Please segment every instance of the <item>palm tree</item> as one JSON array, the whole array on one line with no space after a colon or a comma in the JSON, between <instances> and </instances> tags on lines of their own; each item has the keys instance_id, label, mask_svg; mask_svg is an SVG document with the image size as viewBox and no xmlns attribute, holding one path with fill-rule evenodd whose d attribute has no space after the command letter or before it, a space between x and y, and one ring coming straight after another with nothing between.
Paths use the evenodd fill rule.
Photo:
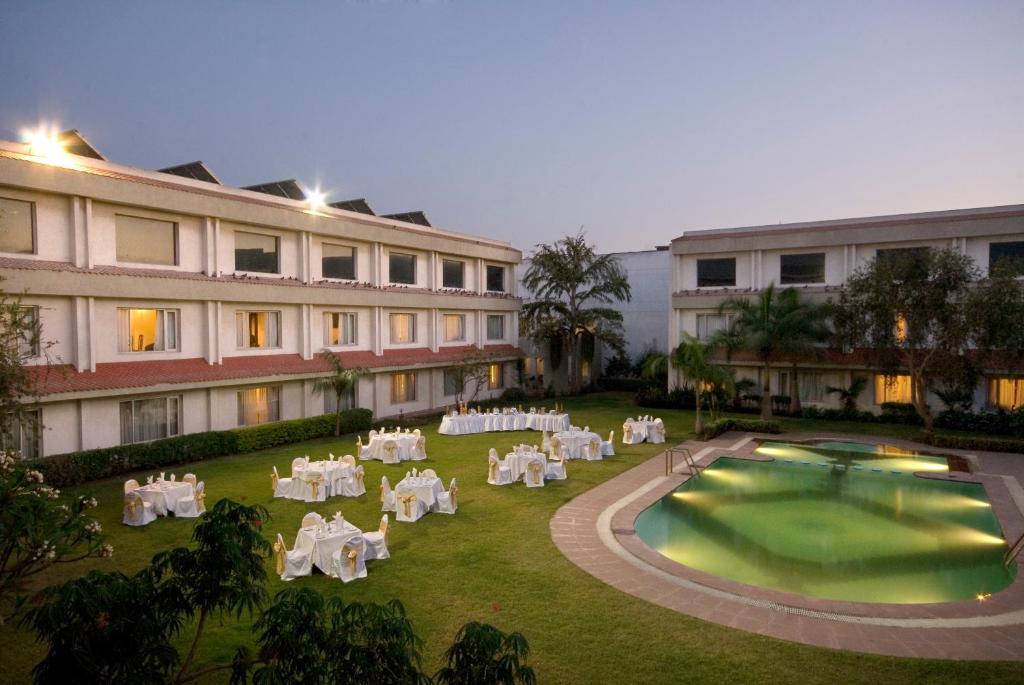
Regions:
<instances>
[{"instance_id":1,"label":"palm tree","mask_svg":"<svg viewBox=\"0 0 1024 685\"><path fill-rule=\"evenodd\" d=\"M569 388L574 394L579 388L579 355L580 339L586 332L618 351L622 349L621 313L608 307L587 306L591 303L608 303L630 300L631 290L627 277L616 258L610 255L597 255L581 231L575 236L567 236L552 244L540 244L536 248L522 282L535 299L523 305L522 318L524 327L531 338L540 343L556 338L565 342L567 351Z\"/></svg>"},{"instance_id":2,"label":"palm tree","mask_svg":"<svg viewBox=\"0 0 1024 685\"><path fill-rule=\"evenodd\" d=\"M773 365L783 353L793 354L810 349L824 325L824 309L819 306L806 302L794 288L777 291L773 283L752 299L737 297L729 298L720 304L719 312L731 312L735 314L731 326L723 339L755 353L761 363L763 375L761 401L761 418L766 421L772 417L770 382Z\"/></svg>"},{"instance_id":3,"label":"palm tree","mask_svg":"<svg viewBox=\"0 0 1024 685\"><path fill-rule=\"evenodd\" d=\"M733 386L733 378L727 369L711 361L710 357L714 349L710 345L688 334L684 334L683 340L671 354L671 364L683 374L684 378L693 384L695 399L695 431L698 436L703 433L704 427L702 411L702 392L706 389L712 389L718 387L729 389Z\"/></svg>"},{"instance_id":4,"label":"palm tree","mask_svg":"<svg viewBox=\"0 0 1024 685\"><path fill-rule=\"evenodd\" d=\"M343 408L342 399L348 391L357 385L359 377L367 373L367 369L361 368L346 369L340 357L329 350L323 349L318 356L330 367L331 375L319 378L314 381L313 391L317 394L330 394L334 396L336 401L336 415L335 436L340 435L341 419Z\"/></svg>"},{"instance_id":5,"label":"palm tree","mask_svg":"<svg viewBox=\"0 0 1024 685\"><path fill-rule=\"evenodd\" d=\"M857 399L866 387L868 382L867 376L854 376L851 381L850 385L846 388L834 386L827 386L825 391L829 394L836 394L843 404L844 409L855 412L858 408Z\"/></svg>"},{"instance_id":6,"label":"palm tree","mask_svg":"<svg viewBox=\"0 0 1024 685\"><path fill-rule=\"evenodd\" d=\"M780 301L784 301L784 306L794 308L793 315L786 318L793 324L782 342L781 351L790 358L791 369L790 390L790 414L799 415L801 411L800 387L798 373L799 359L806 357L817 357L821 352L821 344L829 340L832 334L828 322L828 306L800 298L796 290L788 289L780 294ZM793 295L787 297L787 291L791 291Z\"/></svg>"}]
</instances>

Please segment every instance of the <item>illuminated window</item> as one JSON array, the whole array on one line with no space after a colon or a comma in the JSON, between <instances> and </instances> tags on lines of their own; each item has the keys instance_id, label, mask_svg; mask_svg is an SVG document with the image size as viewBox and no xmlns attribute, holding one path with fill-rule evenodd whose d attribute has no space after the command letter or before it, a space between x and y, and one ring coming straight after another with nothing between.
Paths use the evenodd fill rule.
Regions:
<instances>
[{"instance_id":1,"label":"illuminated window","mask_svg":"<svg viewBox=\"0 0 1024 685\"><path fill-rule=\"evenodd\" d=\"M502 364L498 363L489 364L488 371L488 388L491 390L502 388L504 383Z\"/></svg>"},{"instance_id":2,"label":"illuminated window","mask_svg":"<svg viewBox=\"0 0 1024 685\"><path fill-rule=\"evenodd\" d=\"M177 225L173 222L123 215L115 215L116 257L119 262L171 265L177 265Z\"/></svg>"},{"instance_id":3,"label":"illuminated window","mask_svg":"<svg viewBox=\"0 0 1024 685\"><path fill-rule=\"evenodd\" d=\"M180 421L181 403L179 396L162 397L120 402L120 422L121 444L130 444L166 438L180 434Z\"/></svg>"},{"instance_id":4,"label":"illuminated window","mask_svg":"<svg viewBox=\"0 0 1024 685\"><path fill-rule=\"evenodd\" d=\"M580 374L583 381L589 381L591 374L591 365L590 360L582 359L580 365Z\"/></svg>"},{"instance_id":5,"label":"illuminated window","mask_svg":"<svg viewBox=\"0 0 1024 685\"><path fill-rule=\"evenodd\" d=\"M0 446L3 450L20 453L23 458L29 459L38 457L42 455L41 446L41 409L22 411L22 421L14 417L9 418L4 431L0 431Z\"/></svg>"},{"instance_id":6,"label":"illuminated window","mask_svg":"<svg viewBox=\"0 0 1024 685\"><path fill-rule=\"evenodd\" d=\"M544 374L544 359L541 357L536 357L536 363L537 375L542 378Z\"/></svg>"},{"instance_id":7,"label":"illuminated window","mask_svg":"<svg viewBox=\"0 0 1024 685\"><path fill-rule=\"evenodd\" d=\"M280 269L278 256L279 252L279 239L275 236L238 231L234 231L235 247L235 271L270 273L279 273Z\"/></svg>"},{"instance_id":8,"label":"illuminated window","mask_svg":"<svg viewBox=\"0 0 1024 685\"><path fill-rule=\"evenodd\" d=\"M342 410L348 410L356 407L356 387L352 386L346 392L342 394ZM324 414L333 414L337 412L337 398L334 392L328 392L324 394Z\"/></svg>"},{"instance_id":9,"label":"illuminated window","mask_svg":"<svg viewBox=\"0 0 1024 685\"><path fill-rule=\"evenodd\" d=\"M807 254L796 254L780 255L780 283L784 285L789 284L812 284L825 282L825 253L811 253Z\"/></svg>"},{"instance_id":10,"label":"illuminated window","mask_svg":"<svg viewBox=\"0 0 1024 685\"><path fill-rule=\"evenodd\" d=\"M280 347L280 312L262 311L241 311L236 313L236 343L239 348L248 349L257 349L276 348Z\"/></svg>"},{"instance_id":11,"label":"illuminated window","mask_svg":"<svg viewBox=\"0 0 1024 685\"><path fill-rule=\"evenodd\" d=\"M1018 378L989 378L988 383L988 400L990 406L1008 410L1016 409L1024 404L1024 379Z\"/></svg>"},{"instance_id":12,"label":"illuminated window","mask_svg":"<svg viewBox=\"0 0 1024 685\"><path fill-rule=\"evenodd\" d=\"M697 259L697 287L732 287L736 285L736 258L719 258L715 259Z\"/></svg>"},{"instance_id":13,"label":"illuminated window","mask_svg":"<svg viewBox=\"0 0 1024 685\"><path fill-rule=\"evenodd\" d=\"M22 318L21 337L19 341L19 356L23 359L27 359L39 356L40 352L40 346L39 311L39 307L35 306L23 306L18 308L20 314Z\"/></svg>"},{"instance_id":14,"label":"illuminated window","mask_svg":"<svg viewBox=\"0 0 1024 685\"><path fill-rule=\"evenodd\" d=\"M1001 265L1007 267L1014 275L1019 276L1024 275L1024 241L1014 241L1012 242L998 242L990 243L989 248L989 272L991 273L996 268Z\"/></svg>"},{"instance_id":15,"label":"illuminated window","mask_svg":"<svg viewBox=\"0 0 1024 685\"><path fill-rule=\"evenodd\" d=\"M238 426L245 426L256 425L280 420L280 386L265 386L245 389L237 392Z\"/></svg>"},{"instance_id":16,"label":"illuminated window","mask_svg":"<svg viewBox=\"0 0 1024 685\"><path fill-rule=\"evenodd\" d=\"M416 282L416 258L414 255L395 253L389 253L389 278L391 283L400 284L407 284L414 285Z\"/></svg>"},{"instance_id":17,"label":"illuminated window","mask_svg":"<svg viewBox=\"0 0 1024 685\"><path fill-rule=\"evenodd\" d=\"M399 344L414 343L416 340L416 318L414 314L400 313L394 313L389 316L390 328L390 342L393 344Z\"/></svg>"},{"instance_id":18,"label":"illuminated window","mask_svg":"<svg viewBox=\"0 0 1024 685\"><path fill-rule=\"evenodd\" d=\"M162 309L126 309L118 309L120 332L120 352L174 351L178 349L178 310Z\"/></svg>"},{"instance_id":19,"label":"illuminated window","mask_svg":"<svg viewBox=\"0 0 1024 685\"><path fill-rule=\"evenodd\" d=\"M444 259L442 262L442 285L446 288L457 288L461 289L465 287L465 280L464 276L465 268L465 263L461 261Z\"/></svg>"},{"instance_id":20,"label":"illuminated window","mask_svg":"<svg viewBox=\"0 0 1024 685\"><path fill-rule=\"evenodd\" d=\"M503 340L505 336L505 319L504 315L487 315L487 340Z\"/></svg>"},{"instance_id":21,"label":"illuminated window","mask_svg":"<svg viewBox=\"0 0 1024 685\"><path fill-rule=\"evenodd\" d=\"M34 203L30 202L5 198L0 198L0 252L30 254L35 253L34 208Z\"/></svg>"},{"instance_id":22,"label":"illuminated window","mask_svg":"<svg viewBox=\"0 0 1024 685\"><path fill-rule=\"evenodd\" d=\"M717 333L727 331L732 321L732 314L696 314L697 332L697 338L701 340L707 340L713 337Z\"/></svg>"},{"instance_id":23,"label":"illuminated window","mask_svg":"<svg viewBox=\"0 0 1024 685\"><path fill-rule=\"evenodd\" d=\"M356 248L324 243L322 247L322 278L356 280Z\"/></svg>"},{"instance_id":24,"label":"illuminated window","mask_svg":"<svg viewBox=\"0 0 1024 685\"><path fill-rule=\"evenodd\" d=\"M911 403L911 379L909 375L889 375L875 374L875 404L879 405L887 402L904 403Z\"/></svg>"},{"instance_id":25,"label":"illuminated window","mask_svg":"<svg viewBox=\"0 0 1024 685\"><path fill-rule=\"evenodd\" d=\"M325 313L325 346L334 346L353 345L357 343L357 317L356 313L336 312Z\"/></svg>"},{"instance_id":26,"label":"illuminated window","mask_svg":"<svg viewBox=\"0 0 1024 685\"><path fill-rule=\"evenodd\" d=\"M907 322L905 318L902 314L898 314L896 322L895 335L896 340L898 343L902 343L906 342L907 336Z\"/></svg>"},{"instance_id":27,"label":"illuminated window","mask_svg":"<svg viewBox=\"0 0 1024 685\"><path fill-rule=\"evenodd\" d=\"M505 292L505 267L496 265L486 265L486 290L492 292Z\"/></svg>"},{"instance_id":28,"label":"illuminated window","mask_svg":"<svg viewBox=\"0 0 1024 685\"><path fill-rule=\"evenodd\" d=\"M404 373L396 373L391 375L391 403L396 404L412 402L416 401L416 373L406 372Z\"/></svg>"},{"instance_id":29,"label":"illuminated window","mask_svg":"<svg viewBox=\"0 0 1024 685\"><path fill-rule=\"evenodd\" d=\"M446 314L443 317L444 341L448 342L465 341L465 324L466 318L464 315Z\"/></svg>"}]
</instances>

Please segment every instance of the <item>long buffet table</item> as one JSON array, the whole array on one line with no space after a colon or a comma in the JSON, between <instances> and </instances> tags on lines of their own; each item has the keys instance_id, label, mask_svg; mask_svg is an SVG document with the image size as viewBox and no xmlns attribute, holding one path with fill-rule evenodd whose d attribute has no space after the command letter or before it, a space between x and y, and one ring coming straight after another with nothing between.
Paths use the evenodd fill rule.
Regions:
<instances>
[{"instance_id":1,"label":"long buffet table","mask_svg":"<svg viewBox=\"0 0 1024 685\"><path fill-rule=\"evenodd\" d=\"M486 432L531 430L555 432L568 430L570 426L569 414L562 413L541 413L509 411L501 413L452 414L443 416L438 432L445 435L462 435Z\"/></svg>"}]
</instances>

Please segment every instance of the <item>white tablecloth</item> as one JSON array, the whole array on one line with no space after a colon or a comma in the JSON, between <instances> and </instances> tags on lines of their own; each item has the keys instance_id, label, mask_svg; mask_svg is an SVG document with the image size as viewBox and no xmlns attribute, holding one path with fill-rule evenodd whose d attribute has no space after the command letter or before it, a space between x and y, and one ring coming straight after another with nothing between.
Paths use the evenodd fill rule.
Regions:
<instances>
[{"instance_id":1,"label":"white tablecloth","mask_svg":"<svg viewBox=\"0 0 1024 685\"><path fill-rule=\"evenodd\" d=\"M319 488L325 488L325 495L332 496L331 483L338 478L351 476L354 470L352 466L344 462L338 461L322 461L311 462L304 467L292 467L292 487L289 495L290 499L307 500L307 494L311 494L311 487L308 481L319 476L320 482Z\"/></svg>"},{"instance_id":2,"label":"white tablecloth","mask_svg":"<svg viewBox=\"0 0 1024 685\"><path fill-rule=\"evenodd\" d=\"M418 438L415 434L409 433L383 433L371 438L368 446L369 458L383 461L384 457L384 444L386 440L396 440L398 444L398 461L406 461L411 459L411 451L415 446Z\"/></svg>"},{"instance_id":3,"label":"white tablecloth","mask_svg":"<svg viewBox=\"0 0 1024 685\"><path fill-rule=\"evenodd\" d=\"M562 446L562 450L566 459L582 459L586 457L586 451L593 440L601 440L599 435L593 432L577 431L561 431L552 436L558 438Z\"/></svg>"},{"instance_id":4,"label":"white tablecloth","mask_svg":"<svg viewBox=\"0 0 1024 685\"><path fill-rule=\"evenodd\" d=\"M334 521L329 521L329 530L324 536L317 536L315 526L299 529L293 548L311 552L312 564L328 575L333 575L332 564L332 555L350 541L359 542L363 532L346 520L341 530L336 530Z\"/></svg>"},{"instance_id":5,"label":"white tablecloth","mask_svg":"<svg viewBox=\"0 0 1024 685\"><path fill-rule=\"evenodd\" d=\"M438 496L444 492L444 487L439 477L429 478L424 478L419 476L413 477L410 476L399 481L394 488L397 495L410 492L415 493L417 500L424 503L427 507L431 511L435 506Z\"/></svg>"},{"instance_id":6,"label":"white tablecloth","mask_svg":"<svg viewBox=\"0 0 1024 685\"><path fill-rule=\"evenodd\" d=\"M484 432L484 420L482 415L470 414L464 415L444 415L437 433L447 435L462 435L479 433Z\"/></svg>"},{"instance_id":7,"label":"white tablecloth","mask_svg":"<svg viewBox=\"0 0 1024 685\"><path fill-rule=\"evenodd\" d=\"M627 421L623 423L624 435L626 426L630 427L634 435L641 442L649 440L649 435L653 433L654 427L658 422L656 419L647 421L643 420L639 420Z\"/></svg>"},{"instance_id":8,"label":"white tablecloth","mask_svg":"<svg viewBox=\"0 0 1024 685\"><path fill-rule=\"evenodd\" d=\"M193 485L185 481L175 482L164 480L142 486L136 490L143 500L151 504L155 513L164 516L174 511L179 500L194 495Z\"/></svg>"},{"instance_id":9,"label":"white tablecloth","mask_svg":"<svg viewBox=\"0 0 1024 685\"><path fill-rule=\"evenodd\" d=\"M523 478L528 468L530 463L536 461L541 463L542 474L546 468L547 457L544 454L532 452L523 452L519 453L513 452L506 455L505 462L511 471L513 480L517 481Z\"/></svg>"},{"instance_id":10,"label":"white tablecloth","mask_svg":"<svg viewBox=\"0 0 1024 685\"><path fill-rule=\"evenodd\" d=\"M485 432L533 430L554 432L570 428L569 414L538 414L515 411L506 411L501 413L491 413L456 415L446 415L442 418L438 433L446 435L462 435Z\"/></svg>"},{"instance_id":11,"label":"white tablecloth","mask_svg":"<svg viewBox=\"0 0 1024 685\"><path fill-rule=\"evenodd\" d=\"M527 428L532 430L554 432L569 430L570 424L570 418L568 414L529 414L527 417Z\"/></svg>"}]
</instances>

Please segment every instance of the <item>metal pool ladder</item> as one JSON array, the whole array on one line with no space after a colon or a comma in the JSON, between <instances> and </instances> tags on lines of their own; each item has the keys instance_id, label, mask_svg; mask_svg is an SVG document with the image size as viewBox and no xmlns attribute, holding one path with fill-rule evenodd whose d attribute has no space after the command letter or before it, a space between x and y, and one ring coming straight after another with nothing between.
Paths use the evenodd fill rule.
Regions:
<instances>
[{"instance_id":1,"label":"metal pool ladder","mask_svg":"<svg viewBox=\"0 0 1024 685\"><path fill-rule=\"evenodd\" d=\"M683 457L683 461L687 466L691 476L699 476L703 468L702 466L698 465L689 449L684 447L672 447L665 451L665 476L672 475L674 468L675 457L677 454Z\"/></svg>"},{"instance_id":2,"label":"metal pool ladder","mask_svg":"<svg viewBox=\"0 0 1024 685\"><path fill-rule=\"evenodd\" d=\"M1017 540L1009 549L1004 557L1003 563L1005 567L1009 567L1010 563L1019 555L1024 547L1024 533Z\"/></svg>"}]
</instances>

